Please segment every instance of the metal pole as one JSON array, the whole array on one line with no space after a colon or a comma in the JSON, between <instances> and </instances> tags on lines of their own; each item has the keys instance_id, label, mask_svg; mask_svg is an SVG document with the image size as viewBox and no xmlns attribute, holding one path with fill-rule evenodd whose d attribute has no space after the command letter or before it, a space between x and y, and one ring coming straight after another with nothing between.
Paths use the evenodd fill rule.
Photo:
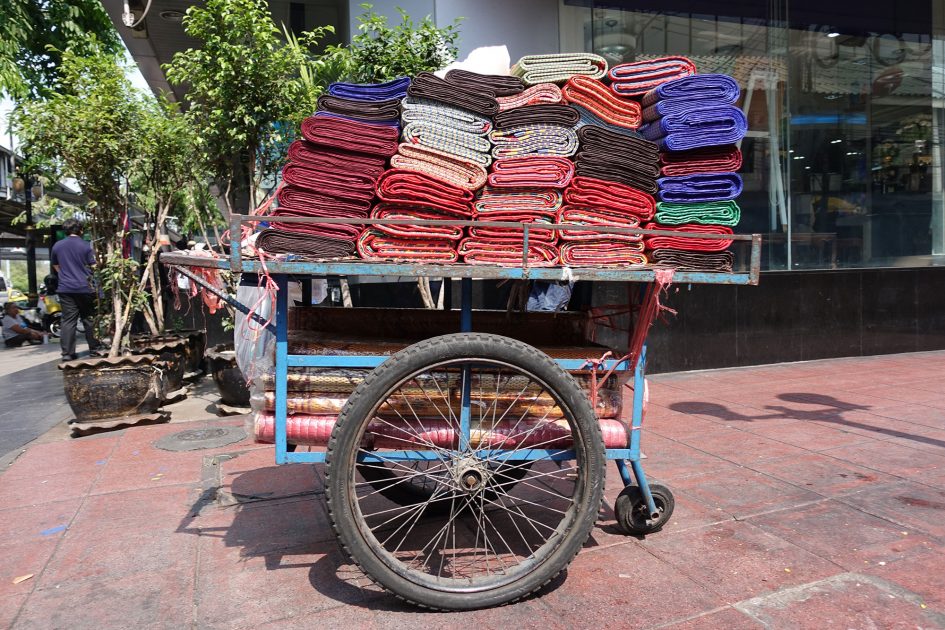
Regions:
<instances>
[{"instance_id":1,"label":"metal pole","mask_svg":"<svg viewBox=\"0 0 945 630\"><path fill-rule=\"evenodd\" d=\"M38 293L36 267L36 257L34 233L35 229L32 212L32 193L33 183L31 175L24 176L25 185L24 196L25 194L26 236L26 255L28 282L28 303L30 307L36 307L38 300Z\"/></svg>"}]
</instances>

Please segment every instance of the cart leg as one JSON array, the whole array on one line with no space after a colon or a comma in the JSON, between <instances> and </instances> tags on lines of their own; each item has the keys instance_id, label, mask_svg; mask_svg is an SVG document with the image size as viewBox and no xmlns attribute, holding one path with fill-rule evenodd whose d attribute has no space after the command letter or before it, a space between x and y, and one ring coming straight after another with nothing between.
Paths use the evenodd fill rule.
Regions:
<instances>
[{"instance_id":1,"label":"cart leg","mask_svg":"<svg viewBox=\"0 0 945 630\"><path fill-rule=\"evenodd\" d=\"M301 279L302 305L309 308L312 304L312 280L311 276L306 276Z\"/></svg>"},{"instance_id":2,"label":"cart leg","mask_svg":"<svg viewBox=\"0 0 945 630\"><path fill-rule=\"evenodd\" d=\"M275 408L274 412L275 430L276 464L282 464L287 463L287 437L286 433L287 413L287 361L288 352L287 343L288 311L288 284L287 277L283 274L275 275L275 281L277 286L276 303L276 338L275 361Z\"/></svg>"},{"instance_id":3,"label":"cart leg","mask_svg":"<svg viewBox=\"0 0 945 630\"><path fill-rule=\"evenodd\" d=\"M631 465L639 487L642 493L651 517L652 518L658 518L660 514L654 500L647 480L641 464L639 460L632 460Z\"/></svg>"},{"instance_id":4,"label":"cart leg","mask_svg":"<svg viewBox=\"0 0 945 630\"><path fill-rule=\"evenodd\" d=\"M469 449L471 406L471 368L469 364L464 364L461 369L462 388L461 401L459 448L462 453ZM472 278L461 278L461 332L471 332L472 328Z\"/></svg>"},{"instance_id":5,"label":"cart leg","mask_svg":"<svg viewBox=\"0 0 945 630\"><path fill-rule=\"evenodd\" d=\"M452 310L452 278L442 278L443 285L444 305L444 310Z\"/></svg>"},{"instance_id":6,"label":"cart leg","mask_svg":"<svg viewBox=\"0 0 945 630\"><path fill-rule=\"evenodd\" d=\"M461 278L461 332L471 332L472 326L472 278Z\"/></svg>"},{"instance_id":7,"label":"cart leg","mask_svg":"<svg viewBox=\"0 0 945 630\"><path fill-rule=\"evenodd\" d=\"M620 475L625 486L632 485L633 481L630 470L627 465L627 461L620 459L615 460L615 462Z\"/></svg>"},{"instance_id":8,"label":"cart leg","mask_svg":"<svg viewBox=\"0 0 945 630\"><path fill-rule=\"evenodd\" d=\"M646 343L641 346L640 356L634 371L634 390L631 426L631 443L630 447L632 458L630 462L638 485L642 493L648 509L654 519L658 515L658 511L645 476L640 459L640 438L643 416L643 408L645 396L645 386Z\"/></svg>"}]
</instances>

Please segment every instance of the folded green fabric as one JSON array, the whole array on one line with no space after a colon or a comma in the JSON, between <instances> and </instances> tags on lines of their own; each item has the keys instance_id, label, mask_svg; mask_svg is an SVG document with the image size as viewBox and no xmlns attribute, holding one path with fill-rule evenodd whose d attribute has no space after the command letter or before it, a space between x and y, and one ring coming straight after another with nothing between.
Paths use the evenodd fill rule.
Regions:
<instances>
[{"instance_id":1,"label":"folded green fabric","mask_svg":"<svg viewBox=\"0 0 945 630\"><path fill-rule=\"evenodd\" d=\"M525 84L530 86L542 83L564 83L571 77L577 75L584 75L596 79L602 79L607 72L607 62L603 57L589 53L564 53L545 55L529 55L521 58L511 69L511 74L522 78Z\"/></svg>"},{"instance_id":2,"label":"folded green fabric","mask_svg":"<svg viewBox=\"0 0 945 630\"><path fill-rule=\"evenodd\" d=\"M739 223L741 211L736 201L722 201L698 203L681 203L657 202L656 222L661 224L676 225L691 223L710 225L735 226Z\"/></svg>"}]
</instances>

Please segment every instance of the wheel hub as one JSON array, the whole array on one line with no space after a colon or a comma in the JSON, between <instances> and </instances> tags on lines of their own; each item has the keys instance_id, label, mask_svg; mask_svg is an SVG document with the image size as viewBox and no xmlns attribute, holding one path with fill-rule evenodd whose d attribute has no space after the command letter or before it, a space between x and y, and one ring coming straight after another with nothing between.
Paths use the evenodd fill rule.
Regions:
<instances>
[{"instance_id":1,"label":"wheel hub","mask_svg":"<svg viewBox=\"0 0 945 630\"><path fill-rule=\"evenodd\" d=\"M480 461L476 458L472 457L466 457L456 462L452 467L451 472L460 490L473 495L483 489L491 476L491 471Z\"/></svg>"}]
</instances>

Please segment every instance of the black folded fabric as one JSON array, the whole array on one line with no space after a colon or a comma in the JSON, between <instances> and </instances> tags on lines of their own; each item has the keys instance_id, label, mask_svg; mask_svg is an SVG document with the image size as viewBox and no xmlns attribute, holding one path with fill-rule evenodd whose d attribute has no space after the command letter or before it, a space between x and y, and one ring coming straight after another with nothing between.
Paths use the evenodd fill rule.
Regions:
<instances>
[{"instance_id":1,"label":"black folded fabric","mask_svg":"<svg viewBox=\"0 0 945 630\"><path fill-rule=\"evenodd\" d=\"M495 97L490 93L468 90L440 78L429 72L421 72L413 80L408 90L408 95L417 98L425 98L435 100L479 114L490 117L498 113L499 107Z\"/></svg>"},{"instance_id":2,"label":"black folded fabric","mask_svg":"<svg viewBox=\"0 0 945 630\"><path fill-rule=\"evenodd\" d=\"M317 99L317 107L320 112L326 112L363 121L380 122L397 121L400 116L400 101L396 99L377 101L358 100L324 94Z\"/></svg>"},{"instance_id":3,"label":"black folded fabric","mask_svg":"<svg viewBox=\"0 0 945 630\"><path fill-rule=\"evenodd\" d=\"M618 153L622 156L627 155L632 155L636 161L658 163L659 159L659 148L656 143L637 137L619 133L596 125L586 125L577 130L582 149L593 148Z\"/></svg>"},{"instance_id":4,"label":"black folded fabric","mask_svg":"<svg viewBox=\"0 0 945 630\"><path fill-rule=\"evenodd\" d=\"M583 159L580 152L575 158L575 176L588 177L624 184L644 193L655 195L659 189L655 177L641 174L611 161L603 161Z\"/></svg>"},{"instance_id":5,"label":"black folded fabric","mask_svg":"<svg viewBox=\"0 0 945 630\"><path fill-rule=\"evenodd\" d=\"M521 78L508 75L488 75L476 73L460 69L453 69L446 73L445 80L470 92L489 92L498 97L517 95L526 89Z\"/></svg>"},{"instance_id":6,"label":"black folded fabric","mask_svg":"<svg viewBox=\"0 0 945 630\"><path fill-rule=\"evenodd\" d=\"M257 248L271 254L297 254L317 258L337 258L353 256L355 252L355 245L354 241L321 237L309 234L272 229L266 229L259 233L255 243Z\"/></svg>"},{"instance_id":7,"label":"black folded fabric","mask_svg":"<svg viewBox=\"0 0 945 630\"><path fill-rule=\"evenodd\" d=\"M713 271L731 273L733 269L734 255L731 251L715 252L698 252L664 248L659 248L648 253L649 260L653 264L673 267L681 271Z\"/></svg>"},{"instance_id":8,"label":"black folded fabric","mask_svg":"<svg viewBox=\"0 0 945 630\"><path fill-rule=\"evenodd\" d=\"M581 149L575 157L575 175L621 183L651 195L656 193L659 189L657 182L659 175L659 150L656 144L638 137L619 133L594 125L585 125L578 130Z\"/></svg>"},{"instance_id":9,"label":"black folded fabric","mask_svg":"<svg viewBox=\"0 0 945 630\"><path fill-rule=\"evenodd\" d=\"M494 118L494 127L502 129L525 125L540 124L558 125L568 127L573 127L580 121L580 113L575 109L566 105L548 104L544 105L534 105L517 108L498 113Z\"/></svg>"}]
</instances>

